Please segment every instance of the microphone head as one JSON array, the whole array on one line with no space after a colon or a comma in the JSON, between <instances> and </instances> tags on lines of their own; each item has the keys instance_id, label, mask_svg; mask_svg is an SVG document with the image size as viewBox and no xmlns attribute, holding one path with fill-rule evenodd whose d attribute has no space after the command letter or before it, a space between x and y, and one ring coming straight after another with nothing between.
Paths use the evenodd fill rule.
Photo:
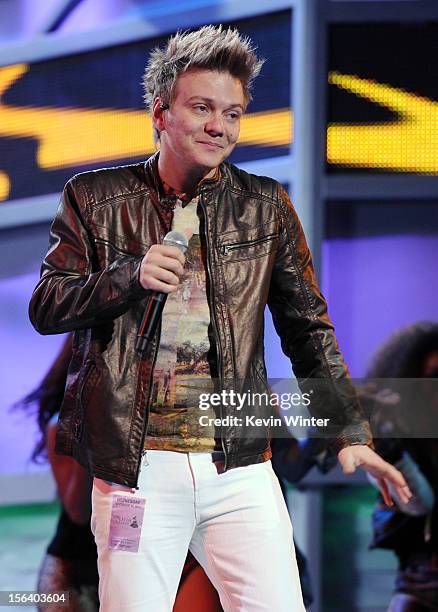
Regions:
<instances>
[{"instance_id":1,"label":"microphone head","mask_svg":"<svg viewBox=\"0 0 438 612\"><path fill-rule=\"evenodd\" d=\"M180 232L172 230L173 231L168 232L164 238L163 243L168 246L176 246L183 254L187 250L188 244L188 239L186 235Z\"/></svg>"}]
</instances>

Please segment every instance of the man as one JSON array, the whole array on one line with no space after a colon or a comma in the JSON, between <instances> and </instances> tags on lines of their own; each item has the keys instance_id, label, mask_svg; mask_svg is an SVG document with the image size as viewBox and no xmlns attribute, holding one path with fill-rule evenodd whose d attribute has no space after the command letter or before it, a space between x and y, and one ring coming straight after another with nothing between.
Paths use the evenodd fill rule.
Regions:
<instances>
[{"instance_id":1,"label":"man","mask_svg":"<svg viewBox=\"0 0 438 612\"><path fill-rule=\"evenodd\" d=\"M30 307L31 320L40 333L59 333L74 330L74 351L58 431L57 451L74 456L94 473L92 525L99 553L100 595L102 610L170 611L188 547L200 562L218 591L225 610L304 611L294 555L290 520L270 464L269 428L242 436L235 424L223 425L219 437L214 427L201 427L196 392L213 390L213 384L229 389L230 381L245 381L257 388L266 386L263 352L263 312L268 302L284 351L292 360L297 377L343 381L351 387L315 277L301 226L285 191L272 179L250 175L224 162L238 141L240 119L250 99L250 86L262 66L248 40L243 40L236 31L211 26L170 38L166 49L153 51L144 78L146 97L161 150L145 163L77 175L67 185L51 231L51 244ZM361 465L377 476L389 504L386 479L392 482L406 499L409 494L401 475L372 452L369 430L352 393L341 393L336 408L343 424L332 444L346 473ZM144 355L135 350L136 331L150 291L169 293L160 329ZM190 241L186 260L176 247L160 244L170 228L185 232ZM224 402L217 410L223 418L236 416L236 411ZM134 514L138 528L134 534L127 527Z\"/></svg>"}]
</instances>

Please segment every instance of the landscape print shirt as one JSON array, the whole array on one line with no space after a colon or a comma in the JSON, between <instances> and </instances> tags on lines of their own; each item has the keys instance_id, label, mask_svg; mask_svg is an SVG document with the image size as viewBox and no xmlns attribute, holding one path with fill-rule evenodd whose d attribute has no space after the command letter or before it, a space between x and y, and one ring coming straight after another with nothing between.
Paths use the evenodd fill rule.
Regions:
<instances>
[{"instance_id":1,"label":"landscape print shirt","mask_svg":"<svg viewBox=\"0 0 438 612\"><path fill-rule=\"evenodd\" d=\"M198 197L194 197L188 204L177 198L171 229L181 232L188 228L193 231L186 253L185 275L176 291L169 294L163 312L160 342L154 371L149 422L145 444L146 449L192 452L211 452L221 449L220 442L215 445L214 426L201 425L198 419L202 416L215 417L214 410L204 411L199 410L199 393L211 393L213 389L208 360L208 354L210 347L208 332L210 321L210 313L207 299L205 258L200 235L200 220L198 214Z\"/></svg>"}]
</instances>

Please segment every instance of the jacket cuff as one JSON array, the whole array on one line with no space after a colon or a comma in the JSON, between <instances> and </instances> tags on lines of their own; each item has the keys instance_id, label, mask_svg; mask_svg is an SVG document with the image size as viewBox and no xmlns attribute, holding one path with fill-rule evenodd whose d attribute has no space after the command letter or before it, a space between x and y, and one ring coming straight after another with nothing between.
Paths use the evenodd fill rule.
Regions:
<instances>
[{"instance_id":1,"label":"jacket cuff","mask_svg":"<svg viewBox=\"0 0 438 612\"><path fill-rule=\"evenodd\" d=\"M355 432L351 431L345 430L338 436L329 443L329 447L336 456L345 447L357 445L365 445L374 450L373 442L369 426L367 422L364 422L360 425L354 425Z\"/></svg>"},{"instance_id":2,"label":"jacket cuff","mask_svg":"<svg viewBox=\"0 0 438 612\"><path fill-rule=\"evenodd\" d=\"M144 288L141 284L139 278L140 270L143 256L135 257L132 265L131 274L130 291L132 296L134 300L140 300L150 294L150 291Z\"/></svg>"}]
</instances>

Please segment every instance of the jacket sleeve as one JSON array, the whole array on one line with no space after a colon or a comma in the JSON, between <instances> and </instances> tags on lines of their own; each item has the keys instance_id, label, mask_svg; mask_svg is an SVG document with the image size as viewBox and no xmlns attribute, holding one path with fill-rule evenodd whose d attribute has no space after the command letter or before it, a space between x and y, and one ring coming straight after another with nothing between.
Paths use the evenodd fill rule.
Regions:
<instances>
[{"instance_id":1,"label":"jacket sleeve","mask_svg":"<svg viewBox=\"0 0 438 612\"><path fill-rule=\"evenodd\" d=\"M44 259L41 270L41 278L34 291L29 306L29 317L36 330L42 334L55 334L94 326L115 318L128 310L134 301L138 300L148 294L140 285L138 277L142 256L123 256L104 269L93 271L93 250L85 220L87 215L85 190L77 177L70 180L65 187L56 216L51 227L48 251Z\"/></svg>"},{"instance_id":2,"label":"jacket sleeve","mask_svg":"<svg viewBox=\"0 0 438 612\"><path fill-rule=\"evenodd\" d=\"M281 233L270 288L268 303L276 330L280 337L283 351L290 359L301 389L313 393L309 409L314 416L329 419L328 427L320 434L332 438L331 447L336 453L344 447L355 444L372 444L369 425L363 413L334 334L333 326L328 316L326 303L317 284L310 253L301 224L285 190L279 185L278 199Z\"/></svg>"}]
</instances>

